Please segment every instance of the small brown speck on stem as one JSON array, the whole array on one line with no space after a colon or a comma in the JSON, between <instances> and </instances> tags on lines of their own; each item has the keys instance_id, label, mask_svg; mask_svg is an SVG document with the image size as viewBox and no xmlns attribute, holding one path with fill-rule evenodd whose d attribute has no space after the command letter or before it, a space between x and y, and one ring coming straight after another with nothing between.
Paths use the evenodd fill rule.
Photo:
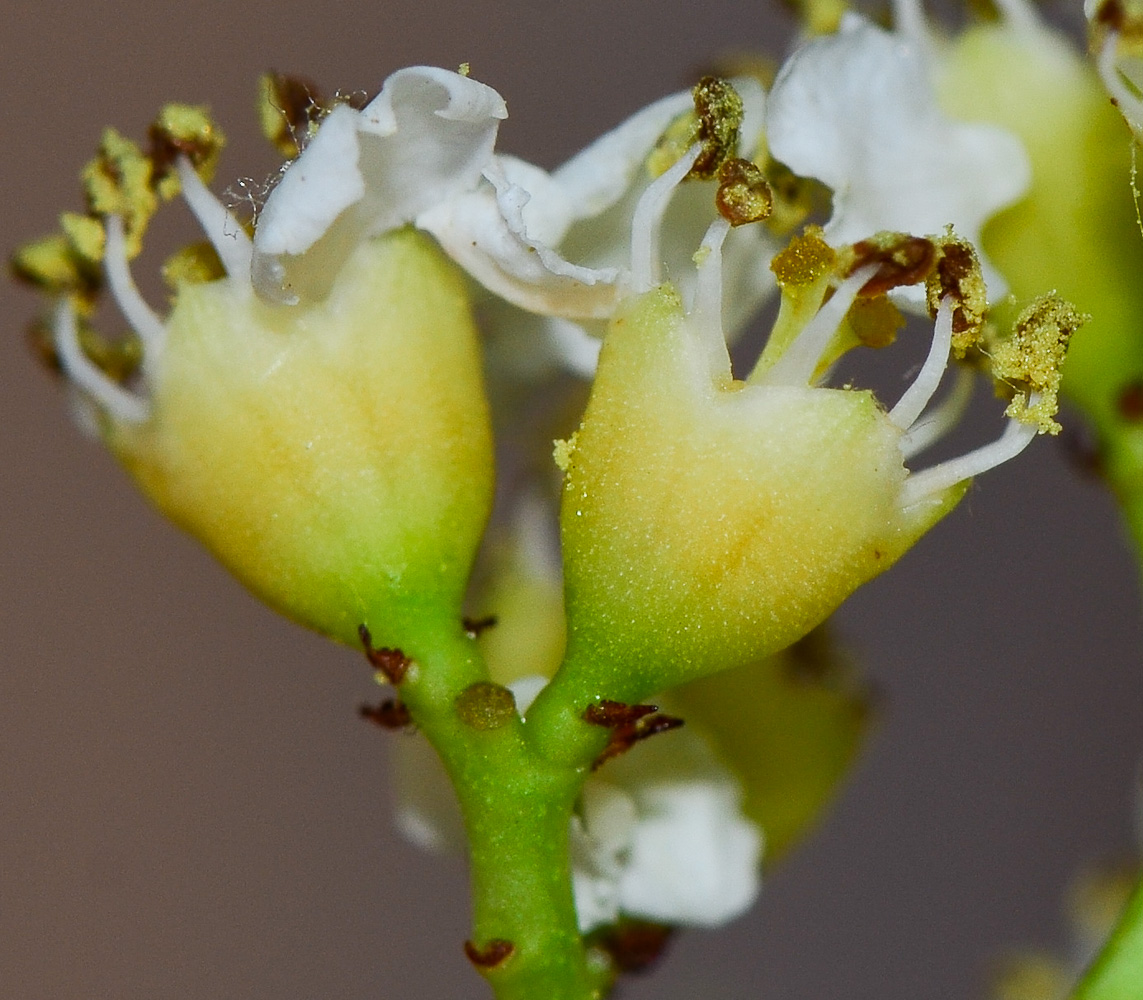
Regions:
<instances>
[{"instance_id":1,"label":"small brown speck on stem","mask_svg":"<svg viewBox=\"0 0 1143 1000\"><path fill-rule=\"evenodd\" d=\"M498 622L497 616L493 615L488 615L479 617L467 617L462 618L462 625L468 637L472 639L476 638L485 631L495 626Z\"/></svg>"},{"instance_id":2,"label":"small brown speck on stem","mask_svg":"<svg viewBox=\"0 0 1143 1000\"><path fill-rule=\"evenodd\" d=\"M358 632L367 658L371 665L385 677L387 681L395 686L399 685L404 678L412 662L401 650L388 648L375 648L372 643L372 637L369 629L364 623L358 626Z\"/></svg>"},{"instance_id":3,"label":"small brown speck on stem","mask_svg":"<svg viewBox=\"0 0 1143 1000\"><path fill-rule=\"evenodd\" d=\"M375 706L365 704L359 705L359 713L361 717L384 729L393 730L401 729L411 725L412 721L407 706L398 699L388 699Z\"/></svg>"},{"instance_id":4,"label":"small brown speck on stem","mask_svg":"<svg viewBox=\"0 0 1143 1000\"><path fill-rule=\"evenodd\" d=\"M464 951L470 962L480 970L491 970L501 965L511 957L515 950L514 944L510 941L499 939L493 939L479 947L470 940L464 942Z\"/></svg>"},{"instance_id":5,"label":"small brown speck on stem","mask_svg":"<svg viewBox=\"0 0 1143 1000\"><path fill-rule=\"evenodd\" d=\"M583 715L585 722L612 730L608 744L592 764L592 771L598 770L605 762L625 753L638 742L660 733L680 727L685 723L682 719L659 713L656 705L627 705L616 701L602 700L588 706Z\"/></svg>"}]
</instances>

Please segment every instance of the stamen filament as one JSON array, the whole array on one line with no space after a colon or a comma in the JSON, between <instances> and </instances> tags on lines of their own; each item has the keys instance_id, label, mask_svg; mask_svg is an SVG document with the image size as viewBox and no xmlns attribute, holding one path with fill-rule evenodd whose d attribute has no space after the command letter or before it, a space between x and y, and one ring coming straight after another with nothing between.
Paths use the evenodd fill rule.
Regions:
<instances>
[{"instance_id":1,"label":"stamen filament","mask_svg":"<svg viewBox=\"0 0 1143 1000\"><path fill-rule=\"evenodd\" d=\"M661 265L660 233L663 219L675 189L690 171L702 150L701 143L695 143L679 159L676 163L650 184L639 199L632 217L631 279L634 292L640 294L650 290L660 283Z\"/></svg>"},{"instance_id":2,"label":"stamen filament","mask_svg":"<svg viewBox=\"0 0 1143 1000\"><path fill-rule=\"evenodd\" d=\"M113 418L130 423L143 423L150 413L147 401L122 387L101 370L84 352L80 343L75 313L71 304L66 300L60 300L53 317L53 338L60 361L69 379L98 404Z\"/></svg>"},{"instance_id":3,"label":"stamen filament","mask_svg":"<svg viewBox=\"0 0 1143 1000\"><path fill-rule=\"evenodd\" d=\"M691 310L688 315L688 324L706 349L710 360L712 373L728 372L729 366L729 356L722 324L723 287L722 278L722 247L731 227L730 222L720 216L710 224L699 249L697 278Z\"/></svg>"},{"instance_id":4,"label":"stamen filament","mask_svg":"<svg viewBox=\"0 0 1143 1000\"><path fill-rule=\"evenodd\" d=\"M916 421L901 438L900 447L903 458L907 460L924 451L941 438L957 424L963 415L971 398L974 385L974 377L970 370L962 367L957 369L955 385L939 404Z\"/></svg>"},{"instance_id":5,"label":"stamen filament","mask_svg":"<svg viewBox=\"0 0 1143 1000\"><path fill-rule=\"evenodd\" d=\"M952 335L953 301L951 296L945 296L939 307L934 325L934 334L929 353L917 377L889 413L889 419L902 430L909 430L928 404L937 390L947 367Z\"/></svg>"},{"instance_id":6,"label":"stamen filament","mask_svg":"<svg viewBox=\"0 0 1143 1000\"><path fill-rule=\"evenodd\" d=\"M1126 84L1116 64L1119 36L1118 32L1110 31L1098 55L1097 68L1104 85L1138 141L1143 142L1143 100Z\"/></svg>"},{"instance_id":7,"label":"stamen filament","mask_svg":"<svg viewBox=\"0 0 1143 1000\"><path fill-rule=\"evenodd\" d=\"M164 323L143 298L132 278L128 263L122 217L110 214L106 219L106 234L104 264L110 290L121 312L142 343L144 354L144 373L148 370L149 363L154 361L161 353L166 341L166 329Z\"/></svg>"},{"instance_id":8,"label":"stamen filament","mask_svg":"<svg viewBox=\"0 0 1143 1000\"><path fill-rule=\"evenodd\" d=\"M877 272L879 264L869 264L857 270L836 288L833 295L806 325L781 356L759 380L759 384L780 385L810 385L821 358L860 290Z\"/></svg>"},{"instance_id":9,"label":"stamen filament","mask_svg":"<svg viewBox=\"0 0 1143 1000\"><path fill-rule=\"evenodd\" d=\"M1033 31L1042 29L1042 23L1033 5L1026 0L996 0L996 5L1004 20L1007 24L1020 30Z\"/></svg>"},{"instance_id":10,"label":"stamen filament","mask_svg":"<svg viewBox=\"0 0 1143 1000\"><path fill-rule=\"evenodd\" d=\"M184 199L219 257L228 276L244 289L251 290L251 267L253 255L253 242L238 221L206 186L185 156L180 156L176 162Z\"/></svg>"},{"instance_id":11,"label":"stamen filament","mask_svg":"<svg viewBox=\"0 0 1143 1000\"><path fill-rule=\"evenodd\" d=\"M902 488L900 501L902 508L907 508L930 497L934 497L950 487L987 471L1015 457L1023 451L1038 432L1036 425L1011 420L999 439L966 454L909 476Z\"/></svg>"},{"instance_id":12,"label":"stamen filament","mask_svg":"<svg viewBox=\"0 0 1143 1000\"><path fill-rule=\"evenodd\" d=\"M926 18L921 0L892 0L893 24L897 32L914 45L925 60L934 55L935 41Z\"/></svg>"}]
</instances>

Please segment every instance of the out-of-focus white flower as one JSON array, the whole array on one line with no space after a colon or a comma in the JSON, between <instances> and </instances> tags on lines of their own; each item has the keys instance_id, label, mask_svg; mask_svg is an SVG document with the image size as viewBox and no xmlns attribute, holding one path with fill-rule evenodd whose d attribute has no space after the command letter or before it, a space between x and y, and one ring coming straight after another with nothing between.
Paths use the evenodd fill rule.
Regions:
<instances>
[{"instance_id":1,"label":"out-of-focus white flower","mask_svg":"<svg viewBox=\"0 0 1143 1000\"><path fill-rule=\"evenodd\" d=\"M587 782L570 830L575 900L580 927L585 932L628 915L671 925L716 926L743 914L753 902L760 888L761 832L742 812L740 786L697 734L682 729L642 742L626 756L611 761ZM397 825L403 834L423 849L462 852L466 844L459 809L439 759L424 739L413 735L396 744ZM510 685L523 712L546 682L542 677L525 677Z\"/></svg>"},{"instance_id":2,"label":"out-of-focus white flower","mask_svg":"<svg viewBox=\"0 0 1143 1000\"><path fill-rule=\"evenodd\" d=\"M698 735L685 729L648 740L629 754L611 762L586 784L571 830L574 893L581 931L614 922L622 914L671 925L718 926L741 915L752 905L760 889L761 830L742 814L740 786Z\"/></svg>"},{"instance_id":3,"label":"out-of-focus white flower","mask_svg":"<svg viewBox=\"0 0 1143 1000\"><path fill-rule=\"evenodd\" d=\"M937 234L950 225L979 249L981 228L990 217L1019 199L1029 187L1030 167L1022 145L1014 135L994 125L953 121L940 111L920 40L883 31L857 15L846 15L837 34L811 39L785 63L770 93L767 108L767 137L774 155L797 173L820 180L833 190L833 214L824 232L833 244L852 243L884 230L922 234ZM1007 288L997 270L982 256L983 273L993 301L1004 296ZM904 297L920 304L919 294L904 292Z\"/></svg>"}]
</instances>

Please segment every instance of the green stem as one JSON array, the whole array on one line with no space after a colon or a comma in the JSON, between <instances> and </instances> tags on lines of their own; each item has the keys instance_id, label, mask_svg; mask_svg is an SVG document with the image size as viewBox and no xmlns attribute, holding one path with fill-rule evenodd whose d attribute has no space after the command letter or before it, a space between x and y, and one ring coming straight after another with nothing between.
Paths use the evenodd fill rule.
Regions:
<instances>
[{"instance_id":1,"label":"green stem","mask_svg":"<svg viewBox=\"0 0 1143 1000\"><path fill-rule=\"evenodd\" d=\"M1071 1000L1137 1000L1143 993L1143 880L1135 889L1111 938L1072 994Z\"/></svg>"},{"instance_id":2,"label":"green stem","mask_svg":"<svg viewBox=\"0 0 1143 1000\"><path fill-rule=\"evenodd\" d=\"M470 956L501 1000L593 1000L601 995L603 974L591 968L578 927L571 884L568 832L572 811L587 773L586 768L548 761L531 750L525 738L525 725L515 711L496 711L503 690L491 684L475 643L459 632L437 636L432 649L418 648L416 664L401 687L401 695L417 725L436 748L454 785L463 812L469 841L474 917ZM486 706L473 693L488 692Z\"/></svg>"}]
</instances>

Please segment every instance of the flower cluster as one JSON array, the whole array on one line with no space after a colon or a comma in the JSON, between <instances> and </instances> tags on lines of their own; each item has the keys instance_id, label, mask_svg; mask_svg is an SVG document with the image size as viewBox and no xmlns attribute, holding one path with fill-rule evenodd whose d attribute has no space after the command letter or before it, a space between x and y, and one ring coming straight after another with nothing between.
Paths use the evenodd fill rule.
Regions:
<instances>
[{"instance_id":1,"label":"flower cluster","mask_svg":"<svg viewBox=\"0 0 1143 1000\"><path fill-rule=\"evenodd\" d=\"M474 600L489 601L501 624L479 642L506 713L484 728L518 727L531 758L580 782L568 827L579 928L586 932L631 916L663 924L720 924L753 901L764 839L784 847L821 806L838 770L774 756L814 794L791 806L788 781L726 750L702 678L736 669L787 708L781 731L823 740L846 761L859 739L862 698L854 692L795 696L781 680L792 650L856 588L894 563L962 497L971 478L1017 455L1039 431L1052 432L1062 351L1083 317L1055 296L1027 302L1006 338L992 308L1009 291L1002 265L981 244L985 224L1026 195L1034 173L1025 146L1011 130L944 111L933 41L915 11L892 33L848 13L834 32L804 41L772 80L711 78L649 106L552 172L496 151L497 128L508 112L498 92L462 73L420 66L394 72L368 104L302 98L291 80L264 83L266 132L292 155L248 227L207 188L222 138L203 110L172 105L157 121L148 153L110 131L86 174L88 212L63 216L63 233L22 250L15 268L52 296L44 343L103 439L159 509L204 542L244 583L282 613L347 645L375 637L403 666L387 673L458 781L456 697L427 664L455 639ZM493 525L519 557L500 567L483 541L493 509L493 418L520 394L517 369L483 359L493 345L545 355L592 385L587 406L551 429L556 466L508 487ZM853 347L891 344L906 312L932 328L927 360L891 406L864 390L830 384L834 363ZM163 315L135 287L130 266L157 205L180 194L208 239L170 262L173 305ZM955 424L971 390L972 367L988 369L1013 400L996 441L917 470L917 458ZM420 742L408 744L402 827L428 846L449 844L451 798ZM615 723L605 752L587 708L609 702L642 719L646 701L687 683L678 703L702 705L711 725L660 736L616 762L612 757L660 729ZM771 336L744 373L732 366L728 343L772 295L781 301ZM106 341L91 326L95 300L105 285L133 332L125 342ZM1105 78L1122 87L1121 28L1106 17ZM470 836L484 829L467 792L457 787ZM506 452L525 450L529 428L507 427ZM478 675L472 651L460 656L465 684ZM473 288L485 298L482 330L469 303ZM940 388L953 361L966 362L944 395Z\"/></svg>"}]
</instances>

